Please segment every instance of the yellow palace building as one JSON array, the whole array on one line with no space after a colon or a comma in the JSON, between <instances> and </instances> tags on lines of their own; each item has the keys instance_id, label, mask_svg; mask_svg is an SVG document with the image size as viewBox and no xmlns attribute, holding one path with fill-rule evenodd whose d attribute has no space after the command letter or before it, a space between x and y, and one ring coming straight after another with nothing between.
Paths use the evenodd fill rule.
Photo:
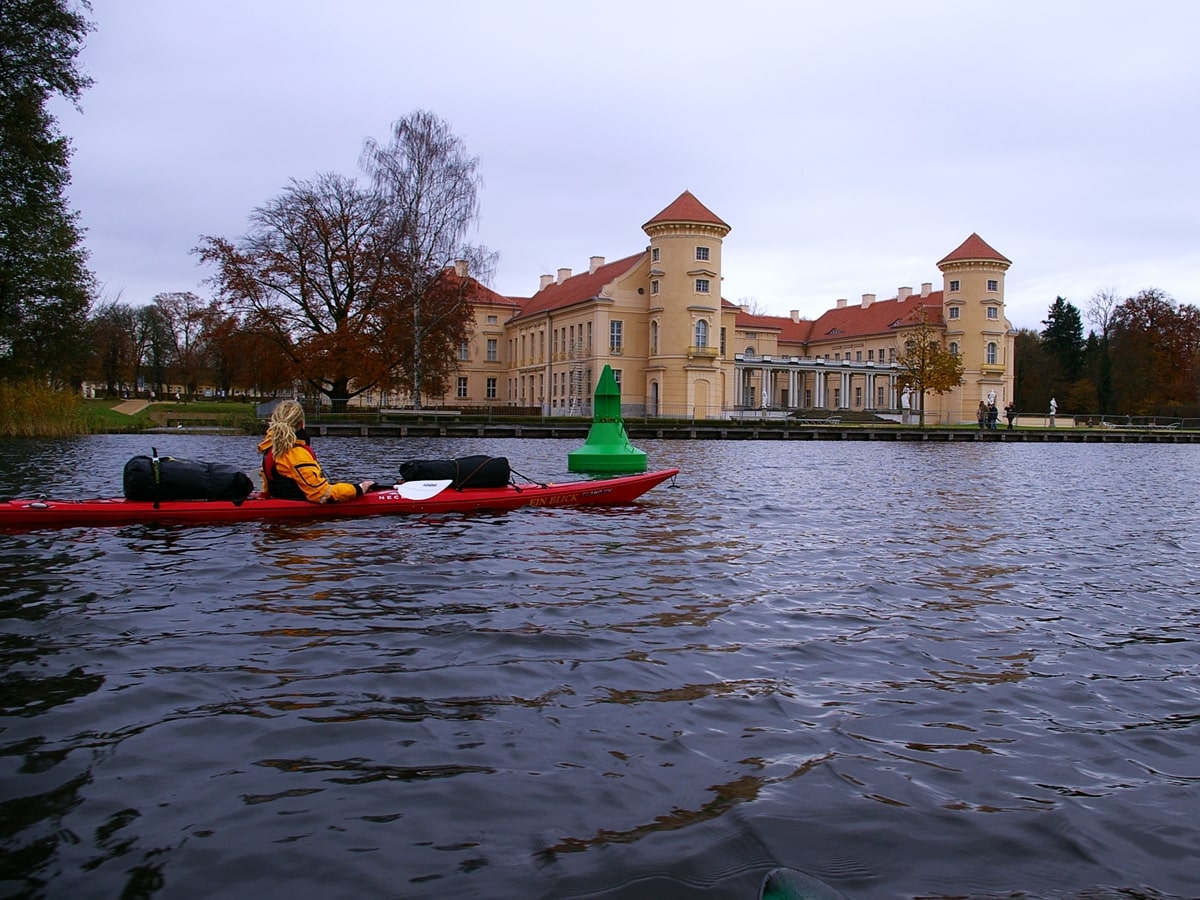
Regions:
<instances>
[{"instance_id":1,"label":"yellow palace building","mask_svg":"<svg viewBox=\"0 0 1200 900\"><path fill-rule=\"evenodd\" d=\"M854 305L844 299L815 319L756 315L720 297L723 241L732 228L687 191L642 226L650 241L644 250L614 261L593 255L585 273L563 268L542 277L537 292L527 298L505 297L482 288L477 294L473 335L461 347L455 393L448 405L536 408L546 415L590 415L594 384L605 364L612 366L620 387L626 417L723 418L748 415L781 416L801 411L814 417L849 410L899 419L898 369L892 364L917 326L924 322L964 361L963 385L948 394L926 396L926 423L975 422L977 404L993 392L1000 408L1013 397L1013 330L1004 313L1004 277L1011 263L974 233L937 263L943 283L899 288L895 297L881 300L867 293Z\"/></svg>"}]
</instances>

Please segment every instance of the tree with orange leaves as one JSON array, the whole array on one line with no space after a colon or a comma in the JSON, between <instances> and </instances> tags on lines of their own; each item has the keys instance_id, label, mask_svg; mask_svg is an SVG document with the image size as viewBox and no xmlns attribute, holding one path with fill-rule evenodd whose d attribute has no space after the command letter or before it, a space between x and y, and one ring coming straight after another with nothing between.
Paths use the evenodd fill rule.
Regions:
<instances>
[{"instance_id":1,"label":"tree with orange leaves","mask_svg":"<svg viewBox=\"0 0 1200 900\"><path fill-rule=\"evenodd\" d=\"M472 318L471 291L476 281L454 276L455 260L473 259L473 272L483 274L491 257L461 241L476 216L477 160L465 156L461 143L437 117L421 112L395 123L391 141L384 146L368 141L362 160L371 185L329 172L306 182L293 180L282 194L252 212L250 231L238 241L205 236L194 252L218 270L210 280L223 300L273 340L298 377L341 409L349 399L374 388L406 388L419 408L425 387L441 388L454 368L454 355Z\"/></svg>"}]
</instances>

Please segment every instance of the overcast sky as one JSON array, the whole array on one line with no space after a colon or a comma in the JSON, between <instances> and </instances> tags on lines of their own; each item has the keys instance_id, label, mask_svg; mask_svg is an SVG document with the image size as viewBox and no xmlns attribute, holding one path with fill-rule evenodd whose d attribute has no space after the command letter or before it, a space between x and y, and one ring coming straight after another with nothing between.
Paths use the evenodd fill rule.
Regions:
<instances>
[{"instance_id":1,"label":"overcast sky","mask_svg":"<svg viewBox=\"0 0 1200 900\"><path fill-rule=\"evenodd\" d=\"M481 163L481 219L470 239L500 253L493 289L529 297L543 272L585 269L592 254L614 259L641 251L648 241L640 226L686 189L733 227L724 244L722 297L775 314L819 315L841 297L894 297L899 286L942 285L936 262L974 232L1014 262L1007 276L1008 316L1016 327L1038 328L1057 294L1082 309L1099 289L1129 295L1153 285L1181 302L1200 303L1200 3L1024 0L997 2L680 0L412 2L394 0L93 0L93 31L79 62L96 83L82 98L82 114L63 104L53 109L74 147L70 201L80 212L103 298L141 304L169 290L212 296L192 250L202 235L241 237L251 211L279 194L289 181L331 171L355 176L364 138L386 139L392 122L419 108L443 117Z\"/></svg>"}]
</instances>

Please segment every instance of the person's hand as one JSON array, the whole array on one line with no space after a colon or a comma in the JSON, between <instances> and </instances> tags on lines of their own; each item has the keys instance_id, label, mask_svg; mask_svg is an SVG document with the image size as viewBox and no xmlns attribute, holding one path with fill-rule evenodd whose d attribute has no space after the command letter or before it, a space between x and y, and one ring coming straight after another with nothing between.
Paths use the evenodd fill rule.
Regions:
<instances>
[{"instance_id":1,"label":"person's hand","mask_svg":"<svg viewBox=\"0 0 1200 900\"><path fill-rule=\"evenodd\" d=\"M369 480L359 482L359 487L363 495L364 494L369 493L374 487L375 489L376 482Z\"/></svg>"}]
</instances>

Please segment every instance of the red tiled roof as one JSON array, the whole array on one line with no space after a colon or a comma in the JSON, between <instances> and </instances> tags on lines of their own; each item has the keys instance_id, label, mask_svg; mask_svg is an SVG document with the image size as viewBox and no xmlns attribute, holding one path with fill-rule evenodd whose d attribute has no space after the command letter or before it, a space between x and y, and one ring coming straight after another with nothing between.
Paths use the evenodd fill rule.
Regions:
<instances>
[{"instance_id":1,"label":"red tiled roof","mask_svg":"<svg viewBox=\"0 0 1200 900\"><path fill-rule=\"evenodd\" d=\"M828 310L815 320L811 334L810 341L823 341L886 334L899 327L917 324L924 309L928 322L941 325L943 292L935 291L924 297L914 294L903 300L895 298L871 303L866 309L860 306L849 306Z\"/></svg>"},{"instance_id":2,"label":"red tiled roof","mask_svg":"<svg viewBox=\"0 0 1200 900\"><path fill-rule=\"evenodd\" d=\"M1011 265L1011 261L1000 254L990 246L976 233L972 233L960 246L938 262L939 266L948 262L971 260L995 260Z\"/></svg>"},{"instance_id":3,"label":"red tiled roof","mask_svg":"<svg viewBox=\"0 0 1200 900\"><path fill-rule=\"evenodd\" d=\"M467 275L466 279L470 284L468 289L470 293L472 303L513 307L518 309L523 301L519 298L513 298L502 295L490 289L472 277ZM452 267L447 267L443 276L452 284L458 285L463 280L463 276L459 276Z\"/></svg>"},{"instance_id":4,"label":"red tiled roof","mask_svg":"<svg viewBox=\"0 0 1200 900\"><path fill-rule=\"evenodd\" d=\"M887 334L896 328L918 324L923 310L930 324L941 324L943 292L935 290L926 297L911 295L904 300L893 299L873 302L865 309L860 305L835 308L827 311L815 320L802 320L796 323L789 317L757 316L741 313L736 318L736 327L752 330L779 329L778 343L797 344L832 341Z\"/></svg>"},{"instance_id":5,"label":"red tiled roof","mask_svg":"<svg viewBox=\"0 0 1200 900\"><path fill-rule=\"evenodd\" d=\"M683 222L707 224L715 224L731 231L729 226L706 207L689 191L685 190L681 195L659 213L643 225L643 229L647 228L652 225L673 222Z\"/></svg>"},{"instance_id":6,"label":"red tiled roof","mask_svg":"<svg viewBox=\"0 0 1200 900\"><path fill-rule=\"evenodd\" d=\"M553 283L540 290L521 305L521 309L514 318L520 318L555 310L597 297L604 285L626 273L646 257L646 251L601 266L591 273L583 273L571 277L560 283Z\"/></svg>"}]
</instances>

